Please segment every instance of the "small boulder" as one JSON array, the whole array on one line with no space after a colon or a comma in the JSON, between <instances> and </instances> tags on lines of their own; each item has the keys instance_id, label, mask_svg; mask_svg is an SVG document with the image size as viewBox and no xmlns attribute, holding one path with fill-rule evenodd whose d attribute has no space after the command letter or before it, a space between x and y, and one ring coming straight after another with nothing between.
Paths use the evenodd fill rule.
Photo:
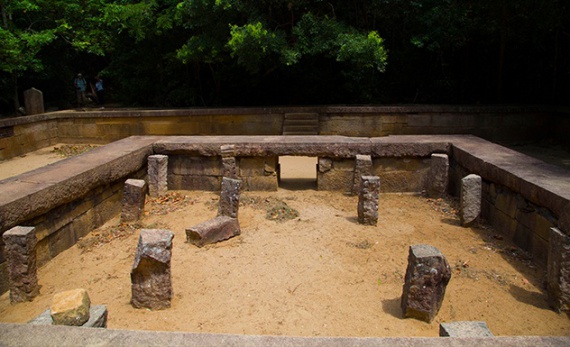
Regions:
<instances>
[{"instance_id":1,"label":"small boulder","mask_svg":"<svg viewBox=\"0 0 570 347\"><path fill-rule=\"evenodd\" d=\"M89 320L90 316L90 300L87 291L83 289L75 289L67 291L54 294L53 302L50 308L52 320L55 325L81 326Z\"/></svg>"}]
</instances>

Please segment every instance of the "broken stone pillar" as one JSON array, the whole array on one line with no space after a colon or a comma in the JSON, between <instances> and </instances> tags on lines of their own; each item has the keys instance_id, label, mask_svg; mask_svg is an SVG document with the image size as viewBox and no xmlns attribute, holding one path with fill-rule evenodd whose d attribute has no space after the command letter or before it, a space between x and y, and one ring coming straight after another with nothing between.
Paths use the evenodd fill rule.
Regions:
<instances>
[{"instance_id":1,"label":"broken stone pillar","mask_svg":"<svg viewBox=\"0 0 570 347\"><path fill-rule=\"evenodd\" d=\"M481 210L482 184L482 180L480 176L474 174L470 174L461 180L460 205L460 218L462 226L468 226L476 220L480 214Z\"/></svg>"},{"instance_id":2,"label":"broken stone pillar","mask_svg":"<svg viewBox=\"0 0 570 347\"><path fill-rule=\"evenodd\" d=\"M361 184L361 180L362 176L372 176L372 157L369 155L356 155L354 172L352 190L352 194L355 195L359 194Z\"/></svg>"},{"instance_id":3,"label":"broken stone pillar","mask_svg":"<svg viewBox=\"0 0 570 347\"><path fill-rule=\"evenodd\" d=\"M27 115L31 115L44 113L44 105L43 94L40 90L33 88L24 91L24 100L25 110Z\"/></svg>"},{"instance_id":4,"label":"broken stone pillar","mask_svg":"<svg viewBox=\"0 0 570 347\"><path fill-rule=\"evenodd\" d=\"M225 240L238 235L241 233L239 224L236 218L225 216L219 216L202 223L201 223L190 228L186 229L187 242L195 245L201 247L207 244L213 243Z\"/></svg>"},{"instance_id":5,"label":"broken stone pillar","mask_svg":"<svg viewBox=\"0 0 570 347\"><path fill-rule=\"evenodd\" d=\"M547 276L546 284L549 302L552 308L558 312L565 311L570 312L570 237L557 228L552 227L550 231L548 247Z\"/></svg>"},{"instance_id":6,"label":"broken stone pillar","mask_svg":"<svg viewBox=\"0 0 570 347\"><path fill-rule=\"evenodd\" d=\"M172 242L174 235L171 231L160 229L143 229L140 234L134 263L131 271L132 293L131 305L136 308L147 308L157 310L171 307L172 290L171 273Z\"/></svg>"},{"instance_id":7,"label":"broken stone pillar","mask_svg":"<svg viewBox=\"0 0 570 347\"><path fill-rule=\"evenodd\" d=\"M36 257L36 249L37 241L35 233L35 227L29 227L17 226L3 233L3 240L5 244L4 253L7 260L8 270L8 277L10 293L10 302L14 304L27 301L32 301L39 293L40 288L38 284Z\"/></svg>"},{"instance_id":8,"label":"broken stone pillar","mask_svg":"<svg viewBox=\"0 0 570 347\"><path fill-rule=\"evenodd\" d=\"M220 147L222 159L222 163L223 169L222 176L235 179L238 179L238 173L237 164L235 156L236 151L235 149L235 145L224 145Z\"/></svg>"},{"instance_id":9,"label":"broken stone pillar","mask_svg":"<svg viewBox=\"0 0 570 347\"><path fill-rule=\"evenodd\" d=\"M443 197L446 193L448 184L448 178L449 164L448 155L444 154L431 154L428 189L428 196L432 198L439 198Z\"/></svg>"},{"instance_id":10,"label":"broken stone pillar","mask_svg":"<svg viewBox=\"0 0 570 347\"><path fill-rule=\"evenodd\" d=\"M242 181L237 179L227 178L229 177L223 177L221 187L221 191L218 209L218 216L228 216L234 218L238 218L239 202L239 198Z\"/></svg>"},{"instance_id":11,"label":"broken stone pillar","mask_svg":"<svg viewBox=\"0 0 570 347\"><path fill-rule=\"evenodd\" d=\"M54 294L52 305L50 307L51 316L54 325L82 326L84 324L90 319L90 300L86 290L84 289L76 289Z\"/></svg>"},{"instance_id":12,"label":"broken stone pillar","mask_svg":"<svg viewBox=\"0 0 570 347\"><path fill-rule=\"evenodd\" d=\"M451 277L451 269L444 255L436 248L432 246L424 244L410 246L409 250L408 263L401 301L401 306L404 318L413 318L430 323L438 313L444 298L446 287Z\"/></svg>"},{"instance_id":13,"label":"broken stone pillar","mask_svg":"<svg viewBox=\"0 0 570 347\"><path fill-rule=\"evenodd\" d=\"M127 179L124 185L122 201L121 222L131 222L138 221L142 216L144 209L146 194L146 182L143 180L131 179Z\"/></svg>"},{"instance_id":14,"label":"broken stone pillar","mask_svg":"<svg viewBox=\"0 0 570 347\"><path fill-rule=\"evenodd\" d=\"M377 225L378 215L378 208L380 185L380 178L377 176L362 176L358 204L358 220L360 224L373 225Z\"/></svg>"},{"instance_id":15,"label":"broken stone pillar","mask_svg":"<svg viewBox=\"0 0 570 347\"><path fill-rule=\"evenodd\" d=\"M460 338L483 337L492 337L494 336L489 329L485 321L459 321L458 322L440 323L439 336L442 337L456 337Z\"/></svg>"},{"instance_id":16,"label":"broken stone pillar","mask_svg":"<svg viewBox=\"0 0 570 347\"><path fill-rule=\"evenodd\" d=\"M164 155L152 155L148 157L148 165L147 172L148 176L149 194L150 196L155 198L162 195L166 194L168 190L167 175L168 177L168 156Z\"/></svg>"}]
</instances>

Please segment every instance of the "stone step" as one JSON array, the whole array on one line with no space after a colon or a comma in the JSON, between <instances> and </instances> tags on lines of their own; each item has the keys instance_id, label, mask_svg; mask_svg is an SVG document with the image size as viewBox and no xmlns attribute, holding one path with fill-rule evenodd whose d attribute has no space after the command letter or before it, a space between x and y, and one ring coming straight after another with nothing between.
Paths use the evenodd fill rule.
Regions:
<instances>
[{"instance_id":1,"label":"stone step","mask_svg":"<svg viewBox=\"0 0 570 347\"><path fill-rule=\"evenodd\" d=\"M288 113L284 115L284 121L282 135L318 135L319 129L319 125L318 114L314 113Z\"/></svg>"}]
</instances>

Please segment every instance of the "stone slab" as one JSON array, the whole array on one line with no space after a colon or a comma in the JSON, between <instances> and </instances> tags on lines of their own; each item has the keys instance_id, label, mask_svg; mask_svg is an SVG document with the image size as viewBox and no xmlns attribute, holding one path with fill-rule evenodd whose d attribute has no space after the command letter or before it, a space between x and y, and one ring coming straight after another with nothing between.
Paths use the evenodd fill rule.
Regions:
<instances>
[{"instance_id":1,"label":"stone slab","mask_svg":"<svg viewBox=\"0 0 570 347\"><path fill-rule=\"evenodd\" d=\"M408 347L532 347L538 346L559 347L567 347L570 343L570 337L536 336L515 336L480 338L459 338L399 337L393 338L377 337L300 337L261 335L216 334L204 333L143 331L139 330L85 329L80 327L52 326L24 324L12 324L0 323L0 344L7 347L26 346L44 346L46 341L55 346L157 346L186 346L190 347L207 346L222 346L235 347L239 346L258 347L320 347L324 346L333 347L391 347L395 346Z\"/></svg>"},{"instance_id":2,"label":"stone slab","mask_svg":"<svg viewBox=\"0 0 570 347\"><path fill-rule=\"evenodd\" d=\"M429 184L427 191L428 191L428 195L432 198L440 198L446 195L449 177L449 159L447 154L432 154L431 156L429 176L428 180Z\"/></svg>"},{"instance_id":3,"label":"stone slab","mask_svg":"<svg viewBox=\"0 0 570 347\"><path fill-rule=\"evenodd\" d=\"M440 323L439 337L444 337L473 338L482 337L492 337L494 336L489 329L485 321L459 321L457 322L452 322Z\"/></svg>"},{"instance_id":4,"label":"stone slab","mask_svg":"<svg viewBox=\"0 0 570 347\"><path fill-rule=\"evenodd\" d=\"M462 226L467 226L473 223L479 216L481 212L482 192L482 180L479 175L471 174L461 179L460 209L459 214Z\"/></svg>"},{"instance_id":5,"label":"stone slab","mask_svg":"<svg viewBox=\"0 0 570 347\"><path fill-rule=\"evenodd\" d=\"M227 216L220 216L186 229L187 242L191 243L199 247L201 247L207 244L223 241L240 234L241 230L239 224L238 219Z\"/></svg>"},{"instance_id":6,"label":"stone slab","mask_svg":"<svg viewBox=\"0 0 570 347\"><path fill-rule=\"evenodd\" d=\"M81 326L83 327L102 328L107 328L107 321L108 311L106 305L95 305L90 307L89 314L89 320ZM32 320L28 322L28 324L37 325L53 325L53 320L51 316L51 311L52 310L48 309L40 315Z\"/></svg>"}]
</instances>

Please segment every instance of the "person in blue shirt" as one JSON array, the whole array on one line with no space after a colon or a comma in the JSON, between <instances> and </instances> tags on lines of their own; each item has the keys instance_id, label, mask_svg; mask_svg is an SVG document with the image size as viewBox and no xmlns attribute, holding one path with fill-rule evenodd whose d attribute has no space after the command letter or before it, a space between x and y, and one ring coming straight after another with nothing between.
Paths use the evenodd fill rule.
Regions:
<instances>
[{"instance_id":1,"label":"person in blue shirt","mask_svg":"<svg viewBox=\"0 0 570 347\"><path fill-rule=\"evenodd\" d=\"M76 92L77 103L77 107L82 107L86 99L85 92L87 84L86 80L83 77L81 73L80 72L74 80L74 85Z\"/></svg>"},{"instance_id":2,"label":"person in blue shirt","mask_svg":"<svg viewBox=\"0 0 570 347\"><path fill-rule=\"evenodd\" d=\"M101 76L96 76L95 79L95 92L96 92L99 105L103 106L104 104L104 91L103 80L99 77Z\"/></svg>"}]
</instances>

